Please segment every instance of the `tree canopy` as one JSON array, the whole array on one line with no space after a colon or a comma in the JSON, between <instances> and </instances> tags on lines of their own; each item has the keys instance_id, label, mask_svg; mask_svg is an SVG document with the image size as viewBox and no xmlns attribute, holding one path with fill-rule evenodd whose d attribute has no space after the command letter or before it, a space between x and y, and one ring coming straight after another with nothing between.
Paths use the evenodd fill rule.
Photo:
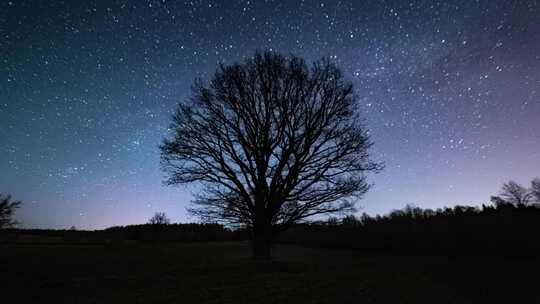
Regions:
<instances>
[{"instance_id":1,"label":"tree canopy","mask_svg":"<svg viewBox=\"0 0 540 304\"><path fill-rule=\"evenodd\" d=\"M326 59L318 60L310 67L300 58L293 56L287 57L274 53L258 53L253 57L230 66L221 65L209 83L196 82L190 99L180 103L170 126L171 134L161 145L162 164L169 177L167 183L171 185L199 182L203 185L190 211L206 220L235 225L244 225L253 228L255 240L260 236L267 245L272 235L299 221L315 215L353 211L355 202L371 187L366 180L366 173L379 170L381 165L371 160L367 151L372 145L369 134L358 114L353 85L345 80L337 65Z\"/></svg>"},{"instance_id":2,"label":"tree canopy","mask_svg":"<svg viewBox=\"0 0 540 304\"><path fill-rule=\"evenodd\" d=\"M148 220L148 224L157 225L166 225L170 224L170 220L166 215L164 212L157 212Z\"/></svg>"}]
</instances>

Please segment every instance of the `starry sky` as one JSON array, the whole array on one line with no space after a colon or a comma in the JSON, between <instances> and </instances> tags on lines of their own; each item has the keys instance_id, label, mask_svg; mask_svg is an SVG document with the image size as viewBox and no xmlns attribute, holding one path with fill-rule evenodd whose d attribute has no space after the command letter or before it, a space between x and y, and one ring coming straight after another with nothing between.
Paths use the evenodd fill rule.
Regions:
<instances>
[{"instance_id":1,"label":"starry sky","mask_svg":"<svg viewBox=\"0 0 540 304\"><path fill-rule=\"evenodd\" d=\"M188 97L194 78L209 79L219 63L232 63L252 55L257 50L269 50L301 56L310 62L325 55L336 62L356 87L359 108L365 118L375 144L372 151L373 159L386 162L385 171L369 177L375 185L359 204L359 212L385 213L408 204L431 208L461 204L476 205L487 203L503 182L512 179L525 184L540 173L540 4L533 0L391 1L268 1L206 0L182 1L12 1L0 3L0 193L9 193L25 203L16 216L25 227L97 229L115 225L143 223L156 211L163 211L175 222L195 221L185 210L197 187L168 187L163 185L164 173L160 171L158 145L167 132L170 117L178 102Z\"/></svg>"}]
</instances>

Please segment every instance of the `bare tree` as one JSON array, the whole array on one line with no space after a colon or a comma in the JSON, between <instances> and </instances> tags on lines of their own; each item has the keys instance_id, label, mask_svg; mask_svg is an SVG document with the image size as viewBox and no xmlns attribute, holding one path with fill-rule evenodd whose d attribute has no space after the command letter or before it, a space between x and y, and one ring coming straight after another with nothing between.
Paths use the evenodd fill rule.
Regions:
<instances>
[{"instance_id":1,"label":"bare tree","mask_svg":"<svg viewBox=\"0 0 540 304\"><path fill-rule=\"evenodd\" d=\"M320 214L345 213L354 210L354 204L370 187L364 174L381 169L381 165L370 160L368 150L372 144L358 114L352 84L344 80L340 71L333 63L325 59L316 62L310 67L299 57L286 57L273 53L258 54L242 63L220 67L208 85L199 81L194 85L192 97L179 105L171 125L172 135L161 144L162 166L169 173L168 185L202 182L203 190L197 196L190 211L205 220L232 225L245 225L252 229L254 257L259 258L270 258L270 245L275 234L306 218Z\"/></svg>"},{"instance_id":2,"label":"bare tree","mask_svg":"<svg viewBox=\"0 0 540 304\"><path fill-rule=\"evenodd\" d=\"M0 193L0 229L3 228L13 227L19 223L13 219L14 211L19 208L22 203L19 201L11 201L11 195L4 195Z\"/></svg>"},{"instance_id":3,"label":"bare tree","mask_svg":"<svg viewBox=\"0 0 540 304\"><path fill-rule=\"evenodd\" d=\"M157 212L149 219L148 224L157 225L166 225L170 224L170 220L167 218L165 213L163 212Z\"/></svg>"},{"instance_id":4,"label":"bare tree","mask_svg":"<svg viewBox=\"0 0 540 304\"><path fill-rule=\"evenodd\" d=\"M536 178L532 180L531 185L531 191L532 195L534 198L536 203L539 204L540 204L540 178Z\"/></svg>"},{"instance_id":5,"label":"bare tree","mask_svg":"<svg viewBox=\"0 0 540 304\"><path fill-rule=\"evenodd\" d=\"M492 197L492 201L498 201L499 204L504 203L508 203L517 206L527 205L531 201L532 197L532 192L528 189L517 183L513 181L509 181L502 186L499 196Z\"/></svg>"}]
</instances>

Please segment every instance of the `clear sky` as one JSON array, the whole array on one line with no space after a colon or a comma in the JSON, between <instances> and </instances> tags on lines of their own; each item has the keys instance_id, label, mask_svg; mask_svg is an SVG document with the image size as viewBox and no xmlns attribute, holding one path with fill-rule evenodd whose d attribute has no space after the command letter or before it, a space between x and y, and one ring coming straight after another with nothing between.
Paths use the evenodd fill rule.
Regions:
<instances>
[{"instance_id":1,"label":"clear sky","mask_svg":"<svg viewBox=\"0 0 540 304\"><path fill-rule=\"evenodd\" d=\"M475 205L487 203L491 194L496 194L502 183L510 179L526 184L540 173L540 9L538 1L463 0L459 1L205 1L1 1L0 3L0 193L9 193L25 203L16 217L27 227L58 228L76 227L90 229L144 222L156 211L165 211L173 221L194 221L184 211L197 187L175 188L163 186L164 174L160 171L158 145L167 132L170 116L178 102L189 96L190 86L195 78L209 79L219 62L227 64L252 55L257 50L270 50L302 56L310 61L326 55L337 62L356 87L359 108L365 117L375 143L372 153L375 159L386 162L386 170L369 178L375 185L360 204L360 212L382 213L411 204L427 208L467 204Z\"/></svg>"}]
</instances>

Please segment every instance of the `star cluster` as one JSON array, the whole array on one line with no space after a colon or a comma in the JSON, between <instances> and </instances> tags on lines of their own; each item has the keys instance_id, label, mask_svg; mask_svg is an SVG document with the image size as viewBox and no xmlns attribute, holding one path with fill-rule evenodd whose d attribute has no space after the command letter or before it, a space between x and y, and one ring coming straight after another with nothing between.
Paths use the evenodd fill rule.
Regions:
<instances>
[{"instance_id":1,"label":"star cluster","mask_svg":"<svg viewBox=\"0 0 540 304\"><path fill-rule=\"evenodd\" d=\"M372 153L375 159L384 161L387 169L369 179L376 184L360 204L361 212L380 213L409 204L430 208L463 204L483 204L509 178L525 183L540 172L540 8L537 1L462 0L458 1L206 1L13 1L0 3L0 173L0 190L26 202L19 214L25 226L63 228L74 225L80 228L97 228L143 222L156 211L165 211L174 221L190 221L185 211L193 189L165 187L159 165L158 143L166 134L170 117L178 101L188 97L194 78L208 79L219 64L240 61L260 49L298 55L310 61L326 56L338 64L357 89L358 103L375 142Z\"/></svg>"}]
</instances>

